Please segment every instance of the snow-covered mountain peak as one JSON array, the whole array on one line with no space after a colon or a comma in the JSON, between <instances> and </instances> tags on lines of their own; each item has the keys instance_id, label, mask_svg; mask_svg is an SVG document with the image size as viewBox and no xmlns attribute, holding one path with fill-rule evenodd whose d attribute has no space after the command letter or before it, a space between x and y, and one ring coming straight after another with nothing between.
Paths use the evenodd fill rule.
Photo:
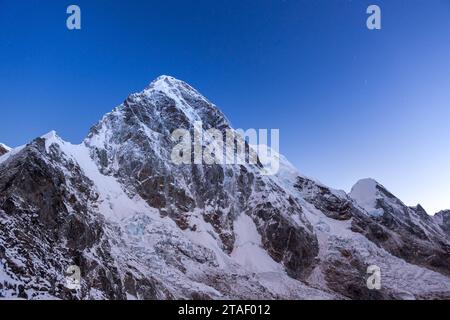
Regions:
<instances>
[{"instance_id":1,"label":"snow-covered mountain peak","mask_svg":"<svg viewBox=\"0 0 450 320\"><path fill-rule=\"evenodd\" d=\"M46 140L59 139L59 137L56 132L55 130L51 130L51 131L45 134L40 137L41 138Z\"/></svg>"},{"instance_id":2,"label":"snow-covered mountain peak","mask_svg":"<svg viewBox=\"0 0 450 320\"><path fill-rule=\"evenodd\" d=\"M208 127L219 127L217 128L229 127L229 122L220 110L199 92L187 83L183 81L167 75L162 75L157 78L141 93L137 95L137 101L144 97L157 104L165 97L170 99L175 105L173 106L182 111L190 123L197 121L202 121ZM165 106L172 106L174 105L169 103Z\"/></svg>"},{"instance_id":3,"label":"snow-covered mountain peak","mask_svg":"<svg viewBox=\"0 0 450 320\"><path fill-rule=\"evenodd\" d=\"M175 78L171 76L161 75L151 82L148 87L144 91L145 93L150 94L155 91L163 93L170 96L174 95L181 99L182 99L184 94L188 94L207 100L200 93L184 81Z\"/></svg>"},{"instance_id":4,"label":"snow-covered mountain peak","mask_svg":"<svg viewBox=\"0 0 450 320\"><path fill-rule=\"evenodd\" d=\"M152 81L150 85L153 85L160 82L164 82L168 83L169 82L173 83L180 82L184 82L180 80L168 75L160 75Z\"/></svg>"},{"instance_id":5,"label":"snow-covered mountain peak","mask_svg":"<svg viewBox=\"0 0 450 320\"><path fill-rule=\"evenodd\" d=\"M0 157L0 250L0 280L0 297L16 297L36 299L44 297L91 299L234 299L333 298L384 299L411 297L430 299L448 298L450 283L449 225L450 213L439 213L435 219L424 215L421 207L408 207L373 179L360 180L353 188L350 196L303 175L282 155L275 151L269 155L280 161L280 170L276 176L263 176L256 165L176 165L170 160L174 143L170 133L179 128L193 130L194 121L202 121L204 128L229 129L230 125L221 111L187 83L169 76L160 76L141 92L132 94L92 128L84 143L75 146L65 141L52 131ZM64 271L70 265L78 265L83 273L80 293L70 292L64 288ZM366 265L378 265L383 271L384 286L379 292L370 291L365 285Z\"/></svg>"},{"instance_id":6,"label":"snow-covered mountain peak","mask_svg":"<svg viewBox=\"0 0 450 320\"><path fill-rule=\"evenodd\" d=\"M183 81L167 75L162 75L155 79L143 91L129 95L124 102L102 118L90 131L85 143L90 146L103 147L106 142L110 145L120 145L132 136L139 136L139 140L153 141L158 144L155 140L167 139L174 130L182 128L192 130L196 122L201 122L205 130L215 128L220 130L230 128L229 122L221 111L190 85ZM116 138L122 136L125 140Z\"/></svg>"}]
</instances>

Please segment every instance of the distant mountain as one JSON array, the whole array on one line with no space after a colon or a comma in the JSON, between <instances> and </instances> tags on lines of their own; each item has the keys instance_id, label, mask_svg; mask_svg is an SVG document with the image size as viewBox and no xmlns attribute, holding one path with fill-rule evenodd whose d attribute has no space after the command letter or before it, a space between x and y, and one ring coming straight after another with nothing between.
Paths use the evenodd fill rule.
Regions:
<instances>
[{"instance_id":1,"label":"distant mountain","mask_svg":"<svg viewBox=\"0 0 450 320\"><path fill-rule=\"evenodd\" d=\"M429 216L423 208L419 205L415 207L408 207L400 200L393 195L384 187L376 181L370 179L366 179L358 182L352 189L350 196L379 224L385 228L375 231L368 230L364 223L360 224L358 228L364 228L367 237L388 251L412 263L424 266L450 276L450 270L449 233L444 230L435 217Z\"/></svg>"},{"instance_id":2,"label":"distant mountain","mask_svg":"<svg viewBox=\"0 0 450 320\"><path fill-rule=\"evenodd\" d=\"M83 144L75 145L62 140L54 131L35 139L25 146L13 149L0 156L0 297L18 297L30 299L305 299L450 299L450 241L447 212L430 218L421 207L409 208L374 180L363 180L357 183L350 194L330 188L301 174L281 155L276 155L280 161L280 170L276 176L263 175L260 164L225 165L175 164L170 159L175 142L169 136L175 129L182 128L192 132L197 121L201 121L205 129L216 128L223 132L233 128L219 109L186 83L168 76L160 76L141 92L133 94L93 126ZM381 290L371 290L366 286L367 268L370 264L380 266L382 286ZM66 269L72 265L79 266L81 273L81 289L69 289L66 285Z\"/></svg>"}]
</instances>

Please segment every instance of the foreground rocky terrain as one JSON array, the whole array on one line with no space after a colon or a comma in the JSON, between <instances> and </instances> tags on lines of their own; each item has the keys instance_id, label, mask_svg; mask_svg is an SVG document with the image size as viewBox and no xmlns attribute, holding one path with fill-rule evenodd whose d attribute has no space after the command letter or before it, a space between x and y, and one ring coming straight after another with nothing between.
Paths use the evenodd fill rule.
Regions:
<instances>
[{"instance_id":1,"label":"foreground rocky terrain","mask_svg":"<svg viewBox=\"0 0 450 320\"><path fill-rule=\"evenodd\" d=\"M450 211L444 211L430 217L421 206L408 207L376 181L369 179L358 181L349 194L328 187L299 173L282 155L275 154L282 164L276 176L263 175L261 165L175 165L170 158L175 143L170 135L178 127L193 131L195 121L202 121L204 128L231 129L231 125L219 109L186 83L168 76L160 76L140 93L133 94L93 126L82 144L74 145L61 139L54 131L15 149L0 145L0 297L32 299L433 299L450 299ZM367 266L377 265L381 271L381 290L370 290L367 286ZM69 289L66 285L66 269L72 265L79 266L81 273L81 288Z\"/></svg>"}]
</instances>

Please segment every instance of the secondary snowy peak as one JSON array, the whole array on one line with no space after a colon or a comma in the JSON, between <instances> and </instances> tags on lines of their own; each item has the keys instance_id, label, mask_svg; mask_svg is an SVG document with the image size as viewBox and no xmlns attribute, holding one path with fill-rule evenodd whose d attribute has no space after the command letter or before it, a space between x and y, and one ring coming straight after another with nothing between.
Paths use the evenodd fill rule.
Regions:
<instances>
[{"instance_id":1,"label":"secondary snowy peak","mask_svg":"<svg viewBox=\"0 0 450 320\"><path fill-rule=\"evenodd\" d=\"M432 221L431 217L427 213L420 204L413 207L408 207L399 199L389 191L382 185L375 180L370 178L358 181L353 187L349 195L353 200L371 216L379 220L386 220L385 222L393 223L395 221L401 224L416 225L421 228L427 228L426 224Z\"/></svg>"},{"instance_id":2,"label":"secondary snowy peak","mask_svg":"<svg viewBox=\"0 0 450 320\"><path fill-rule=\"evenodd\" d=\"M2 143L0 143L0 147L5 149L6 150L11 151L9 150L13 149L8 146Z\"/></svg>"},{"instance_id":3,"label":"secondary snowy peak","mask_svg":"<svg viewBox=\"0 0 450 320\"><path fill-rule=\"evenodd\" d=\"M390 215L397 219L411 221L416 224L418 220L430 221L430 217L422 206L419 204L413 207L408 207L399 199L374 179L369 178L360 180L353 186L349 195L362 208L373 217L378 218L388 215Z\"/></svg>"},{"instance_id":4,"label":"secondary snowy peak","mask_svg":"<svg viewBox=\"0 0 450 320\"><path fill-rule=\"evenodd\" d=\"M0 156L4 155L4 154L9 152L10 150L11 152L11 148L6 145L2 143L0 143Z\"/></svg>"},{"instance_id":5,"label":"secondary snowy peak","mask_svg":"<svg viewBox=\"0 0 450 320\"><path fill-rule=\"evenodd\" d=\"M379 184L376 180L369 178L365 179L361 179L353 186L349 195L352 198L364 209L372 216L378 216L383 215L383 210L377 207L377 201L382 198L381 190L385 190L385 188Z\"/></svg>"}]
</instances>

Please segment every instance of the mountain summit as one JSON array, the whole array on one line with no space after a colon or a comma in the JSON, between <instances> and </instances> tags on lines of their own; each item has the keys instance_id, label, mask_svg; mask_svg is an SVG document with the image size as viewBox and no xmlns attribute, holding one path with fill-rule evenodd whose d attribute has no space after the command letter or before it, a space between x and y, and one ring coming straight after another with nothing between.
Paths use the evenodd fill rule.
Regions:
<instances>
[{"instance_id":1,"label":"mountain summit","mask_svg":"<svg viewBox=\"0 0 450 320\"><path fill-rule=\"evenodd\" d=\"M373 179L359 182L349 195L301 175L282 155L278 155L281 167L276 176L263 175L259 166L251 164L227 165L175 165L169 158L175 143L169 135L176 129L192 130L195 122L202 121L204 128L231 129L229 122L219 109L188 84L168 76L160 76L141 92L133 94L91 128L83 143L75 145L65 141L52 132L36 139L23 147L13 149L0 157L0 297L82 299L401 299L409 298L428 299L450 298L450 238L444 213L435 219L414 208L408 207ZM371 290L366 286L367 266L378 265L382 276L382 290ZM68 267L80 269L80 286L76 290L67 286Z\"/></svg>"}]
</instances>

